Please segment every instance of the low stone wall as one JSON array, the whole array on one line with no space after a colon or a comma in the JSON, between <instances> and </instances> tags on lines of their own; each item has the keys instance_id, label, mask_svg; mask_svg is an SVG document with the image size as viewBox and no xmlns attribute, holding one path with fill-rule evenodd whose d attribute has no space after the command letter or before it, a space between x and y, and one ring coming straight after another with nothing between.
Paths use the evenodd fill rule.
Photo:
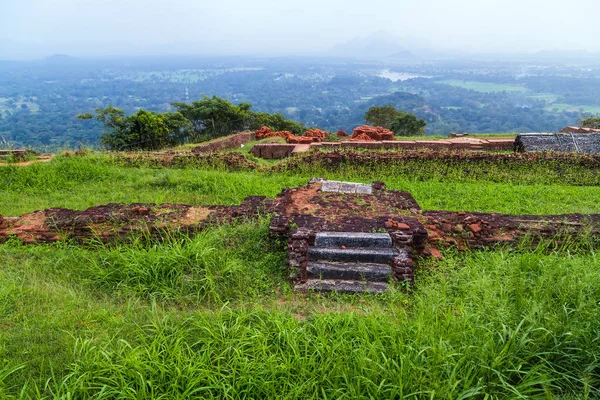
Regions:
<instances>
[{"instance_id":1,"label":"low stone wall","mask_svg":"<svg viewBox=\"0 0 600 400\"><path fill-rule=\"evenodd\" d=\"M229 150L238 148L242 145L256 139L256 133L252 132L244 132L238 134L226 137L222 139L216 140L208 144L199 146L192 149L192 153L196 154L217 152L220 151Z\"/></svg>"},{"instance_id":2,"label":"low stone wall","mask_svg":"<svg viewBox=\"0 0 600 400\"><path fill-rule=\"evenodd\" d=\"M295 144L268 143L267 143L261 143L254 145L250 151L250 153L256 157L266 159L279 159L287 157L291 155L297 145Z\"/></svg>"},{"instance_id":3,"label":"low stone wall","mask_svg":"<svg viewBox=\"0 0 600 400\"><path fill-rule=\"evenodd\" d=\"M565 238L585 234L592 235L600 238L600 214L528 215L512 215L492 213L479 213L436 211L427 211L422 213L424 226L428 233L428 241L430 246L442 248L451 246L452 247L476 249L501 245L515 245L528 236L534 245L542 239L553 239L555 244L559 244L561 235Z\"/></svg>"},{"instance_id":4,"label":"low stone wall","mask_svg":"<svg viewBox=\"0 0 600 400\"><path fill-rule=\"evenodd\" d=\"M310 149L358 149L381 150L421 150L426 149L455 151L472 150L495 151L509 151L513 150L514 144L514 140L510 139L489 139L485 140L456 138L447 140L416 140L412 141L408 140L388 141L352 141L330 142L310 143ZM251 153L260 158L282 158L291 155L293 151L293 146L290 150L283 151L280 144L258 144L253 147Z\"/></svg>"},{"instance_id":5,"label":"low stone wall","mask_svg":"<svg viewBox=\"0 0 600 400\"><path fill-rule=\"evenodd\" d=\"M515 140L515 150L521 152L531 152L550 151L574 153L593 154L600 154L600 133L560 133L554 134L530 133L528 134L518 134Z\"/></svg>"}]
</instances>

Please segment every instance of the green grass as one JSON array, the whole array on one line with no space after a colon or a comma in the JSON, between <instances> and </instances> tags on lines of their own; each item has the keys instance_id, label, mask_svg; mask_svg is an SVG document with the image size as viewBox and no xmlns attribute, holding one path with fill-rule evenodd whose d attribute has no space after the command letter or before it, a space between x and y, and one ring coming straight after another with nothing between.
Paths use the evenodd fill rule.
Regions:
<instances>
[{"instance_id":1,"label":"green grass","mask_svg":"<svg viewBox=\"0 0 600 400\"><path fill-rule=\"evenodd\" d=\"M597 200L600 196L600 171L596 168L588 169L556 163L537 162L527 165L454 163L417 160L394 165L344 165L339 168L328 168L321 166L309 166L287 172L233 172L196 168L171 168L125 167L115 163L103 155L93 154L83 157L69 157L59 156L49 163L33 164L27 167L0 167L0 215L19 215L41 209L56 207L80 209L113 202L122 203L179 203L199 205L236 205L248 196L275 196L284 188L302 185L315 176L362 182L383 181L392 189L410 191L423 209L438 209L519 214L600 213L600 204Z\"/></svg>"},{"instance_id":2,"label":"green grass","mask_svg":"<svg viewBox=\"0 0 600 400\"><path fill-rule=\"evenodd\" d=\"M437 81L437 83L444 84L461 87L465 89L478 91L481 92L500 92L505 91L512 92L525 92L528 90L524 87L519 85L509 84L501 84L485 82L470 81L456 80L444 80L440 81Z\"/></svg>"},{"instance_id":3,"label":"green grass","mask_svg":"<svg viewBox=\"0 0 600 400\"><path fill-rule=\"evenodd\" d=\"M434 267L418 271L415 292L393 291L383 296L295 296L285 282L283 246L270 244L266 220L250 224L220 228L194 238L175 237L165 243L127 246L76 247L67 244L30 247L11 244L0 245L0 361L0 396L11 398L235 398L504 398L535 397L596 398L599 394L600 314L600 261L595 252L576 244L548 254L541 248L532 252L484 251L459 255L449 253Z\"/></svg>"},{"instance_id":4,"label":"green grass","mask_svg":"<svg viewBox=\"0 0 600 400\"><path fill-rule=\"evenodd\" d=\"M582 236L552 251L544 244L532 251L526 248L458 253L448 249L441 261L421 263L412 292L396 288L381 296L360 295L298 296L286 281L285 244L268 235L268 218L211 229L191 238L177 233L158 243L143 237L126 244L76 246L70 243L26 247L14 241L0 245L0 398L71 399L213 398L316 399L423 398L468 399L542 398L589 399L599 398L600 376L600 262L596 244ZM423 208L518 213L599 212L599 169L564 162L496 163L453 162L423 159L388 165L380 164L307 165L288 170L226 171L207 167L159 168L125 166L105 155L93 153L84 157L57 156L52 162L25 167L0 167L0 215L15 215L47 207L83 208L110 202L179 202L197 204L236 204L249 195L275 196L282 188L303 184L312 176L359 181L384 180L390 188L410 191Z\"/></svg>"}]
</instances>

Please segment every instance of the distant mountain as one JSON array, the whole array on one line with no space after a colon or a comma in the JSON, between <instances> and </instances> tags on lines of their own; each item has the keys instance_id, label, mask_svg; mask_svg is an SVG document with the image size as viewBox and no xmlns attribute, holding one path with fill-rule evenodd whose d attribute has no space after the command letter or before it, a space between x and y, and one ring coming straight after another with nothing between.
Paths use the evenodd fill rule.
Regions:
<instances>
[{"instance_id":1,"label":"distant mountain","mask_svg":"<svg viewBox=\"0 0 600 400\"><path fill-rule=\"evenodd\" d=\"M414 51L421 47L417 40L413 39L402 38L385 31L379 31L365 37L357 37L346 42L335 45L328 51L328 55L332 56L362 59L377 58L410 59L418 58Z\"/></svg>"}]
</instances>

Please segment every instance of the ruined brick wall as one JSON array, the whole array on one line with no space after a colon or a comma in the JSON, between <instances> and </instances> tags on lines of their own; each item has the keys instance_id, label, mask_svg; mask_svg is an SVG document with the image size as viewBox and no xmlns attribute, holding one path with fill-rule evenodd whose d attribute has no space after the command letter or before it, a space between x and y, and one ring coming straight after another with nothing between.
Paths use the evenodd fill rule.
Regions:
<instances>
[{"instance_id":1,"label":"ruined brick wall","mask_svg":"<svg viewBox=\"0 0 600 400\"><path fill-rule=\"evenodd\" d=\"M526 236L531 238L533 246L543 239L552 239L559 243L561 237L575 237L582 234L590 234L600 238L600 214L528 215L512 215L492 213L480 213L437 211L426 211L422 213L424 226L428 233L428 244L437 247L452 247L476 249L501 245L512 245L520 243Z\"/></svg>"},{"instance_id":2,"label":"ruined brick wall","mask_svg":"<svg viewBox=\"0 0 600 400\"><path fill-rule=\"evenodd\" d=\"M278 143L266 144L259 143L259 144L254 145L250 151L250 153L256 157L266 159L279 159L287 157L291 155L293 151L296 146L295 144L282 144Z\"/></svg>"},{"instance_id":3,"label":"ruined brick wall","mask_svg":"<svg viewBox=\"0 0 600 400\"><path fill-rule=\"evenodd\" d=\"M454 151L512 151L514 146L514 141L511 139L499 139L477 140L468 139L436 140L406 140L362 141L355 138L353 141L331 142L310 143L310 149L358 149L381 150L431 150ZM278 158L282 158L291 155L291 151L283 154L278 146L282 146L279 144L257 144L257 148L255 156L262 158L269 158L272 152L277 152Z\"/></svg>"},{"instance_id":4,"label":"ruined brick wall","mask_svg":"<svg viewBox=\"0 0 600 400\"><path fill-rule=\"evenodd\" d=\"M229 150L238 148L242 145L256 139L256 134L253 132L244 132L235 135L229 136L219 140L216 140L208 144L199 146L192 149L192 153L196 154L217 152L220 151Z\"/></svg>"},{"instance_id":5,"label":"ruined brick wall","mask_svg":"<svg viewBox=\"0 0 600 400\"><path fill-rule=\"evenodd\" d=\"M247 197L239 206L193 206L181 204L111 204L92 207L82 211L59 208L53 208L35 212L17 217L0 217L0 244L12 237L16 238L27 244L35 244L62 241L72 239L79 242L98 241L106 243L118 240L123 240L136 234L142 234L161 238L166 232L179 231L192 234L212 225L255 218L260 215L266 215L274 211L275 200L259 196Z\"/></svg>"}]
</instances>

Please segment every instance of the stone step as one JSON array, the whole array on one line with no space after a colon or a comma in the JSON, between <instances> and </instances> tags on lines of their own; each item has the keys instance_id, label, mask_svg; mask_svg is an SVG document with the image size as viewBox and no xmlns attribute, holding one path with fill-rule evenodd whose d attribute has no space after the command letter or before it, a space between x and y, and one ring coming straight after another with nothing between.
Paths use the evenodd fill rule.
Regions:
<instances>
[{"instance_id":1,"label":"stone step","mask_svg":"<svg viewBox=\"0 0 600 400\"><path fill-rule=\"evenodd\" d=\"M313 261L308 263L307 268L308 277L315 279L323 279L352 280L375 282L388 282L392 275L392 270L390 265L373 263L351 263L329 262L317 262Z\"/></svg>"},{"instance_id":2,"label":"stone step","mask_svg":"<svg viewBox=\"0 0 600 400\"><path fill-rule=\"evenodd\" d=\"M388 288L388 284L381 282L365 282L353 280L327 280L311 279L304 283L298 284L293 289L298 292L308 292L312 291L319 292L334 292L350 294L357 293L370 293L379 294L385 292Z\"/></svg>"},{"instance_id":3,"label":"stone step","mask_svg":"<svg viewBox=\"0 0 600 400\"><path fill-rule=\"evenodd\" d=\"M385 264L390 263L393 258L400 254L399 252L390 248L345 248L347 249L328 247L308 247L309 260L317 261L318 260L322 260L346 262L382 263Z\"/></svg>"},{"instance_id":4,"label":"stone step","mask_svg":"<svg viewBox=\"0 0 600 400\"><path fill-rule=\"evenodd\" d=\"M351 232L317 232L315 240L315 246L320 247L339 247L343 246L356 248L357 247L378 247L383 248L388 247L392 247L392 239L388 233L373 233Z\"/></svg>"}]
</instances>

